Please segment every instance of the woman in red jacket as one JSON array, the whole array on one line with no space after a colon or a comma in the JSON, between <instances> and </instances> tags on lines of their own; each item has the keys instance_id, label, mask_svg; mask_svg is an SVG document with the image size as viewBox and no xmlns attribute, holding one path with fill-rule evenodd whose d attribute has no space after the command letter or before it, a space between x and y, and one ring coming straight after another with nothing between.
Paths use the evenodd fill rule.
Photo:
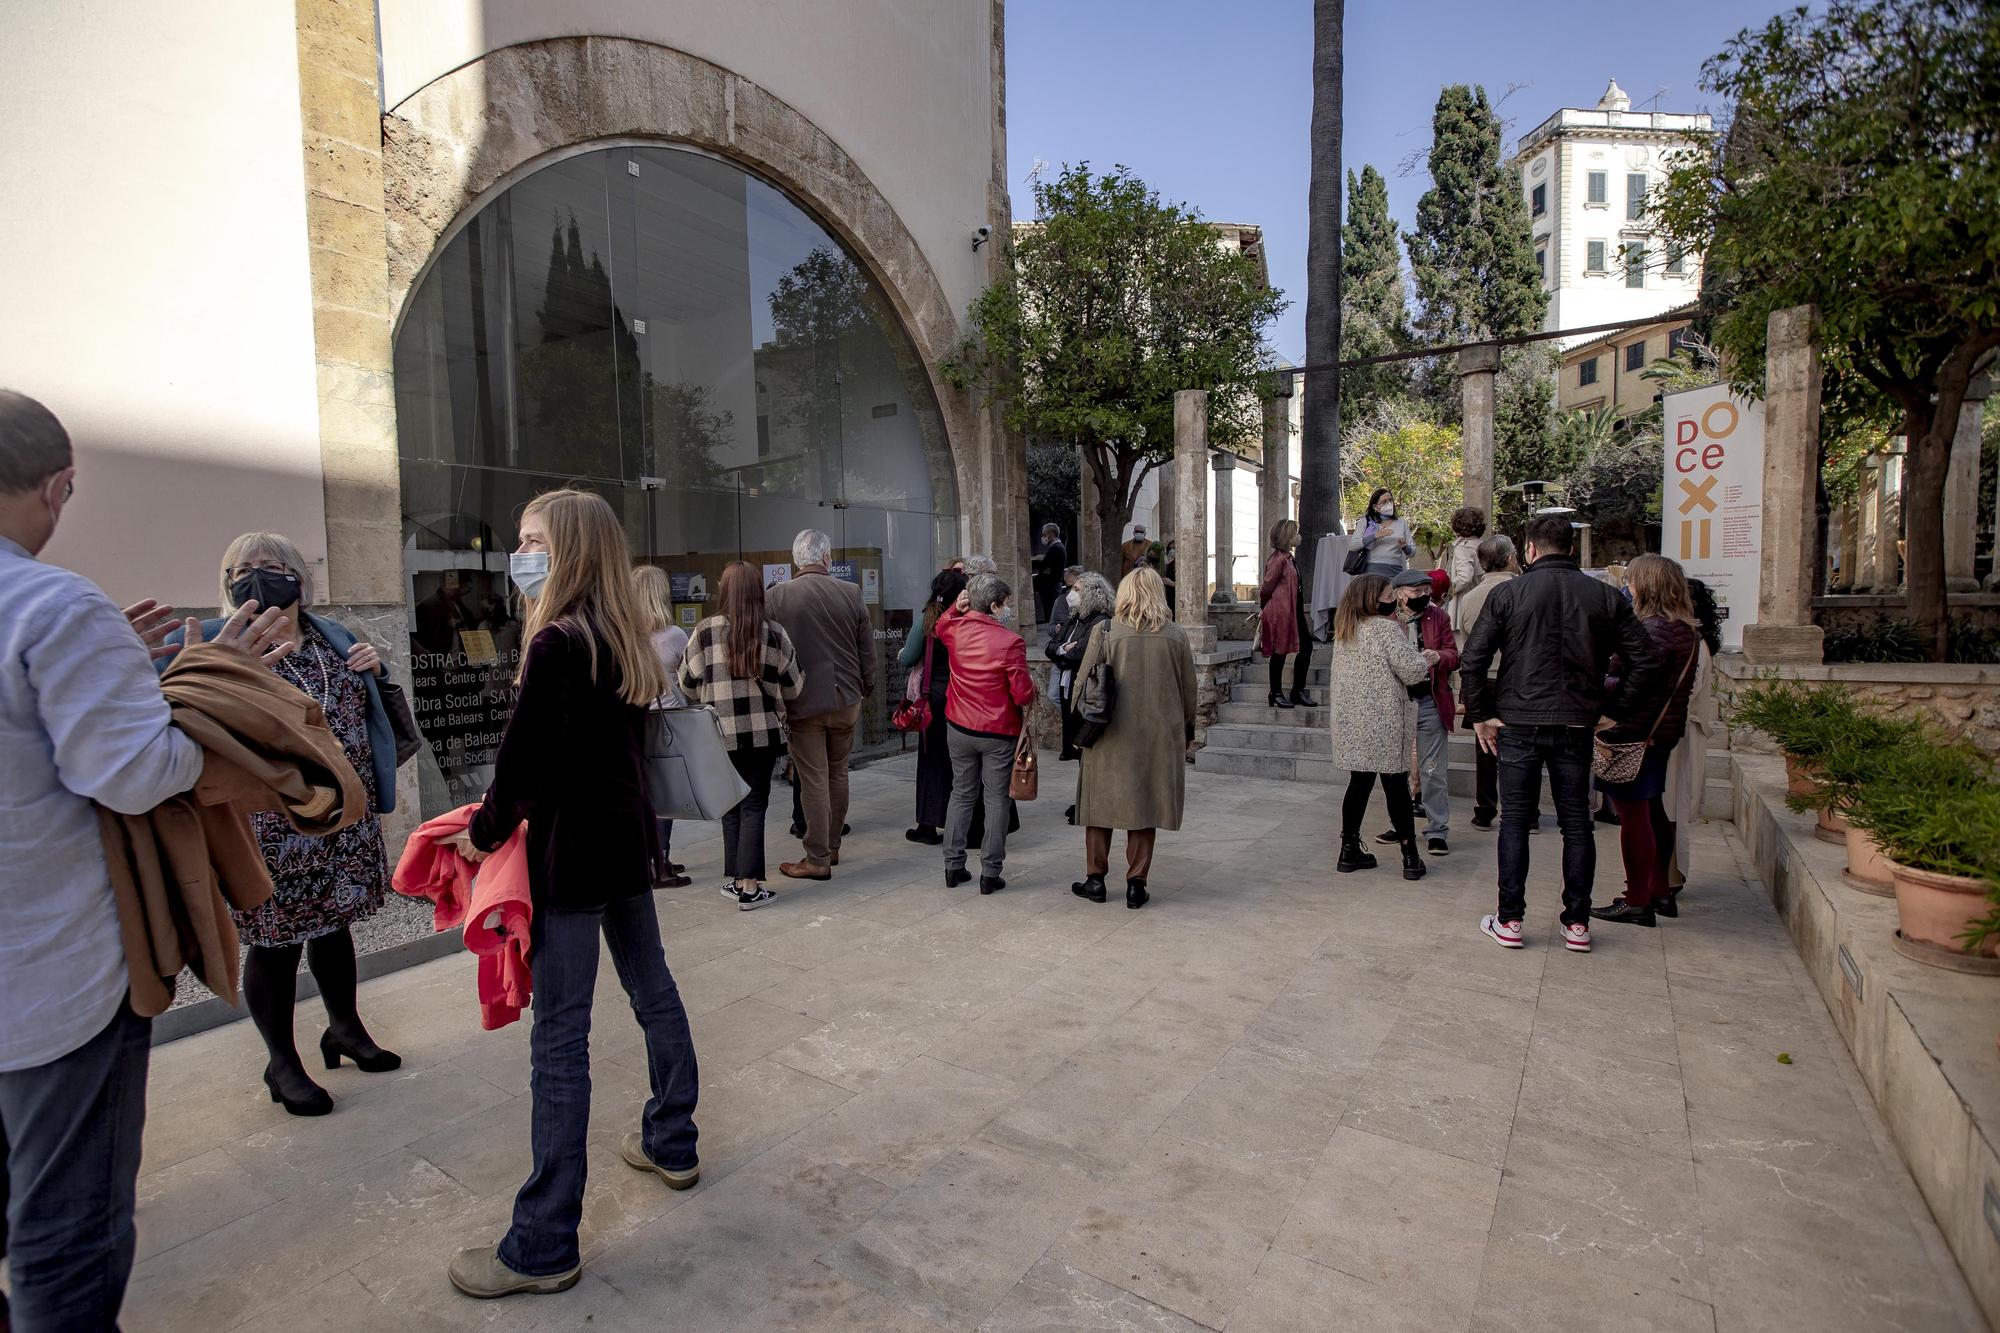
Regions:
<instances>
[{"instance_id":1,"label":"woman in red jacket","mask_svg":"<svg viewBox=\"0 0 2000 1333\"><path fill-rule=\"evenodd\" d=\"M975 803L983 798L985 819L979 892L985 896L1004 888L1003 868L1011 802L1008 790L1015 750L1024 725L1023 709L1036 695L1022 638L1004 622L1011 617L1009 585L993 573L974 576L953 607L938 620L935 632L951 658L952 670L946 698L947 743L953 766L953 789L948 809L945 845L946 887L968 882L967 845Z\"/></svg>"},{"instance_id":2,"label":"woman in red jacket","mask_svg":"<svg viewBox=\"0 0 2000 1333\"><path fill-rule=\"evenodd\" d=\"M620 1147L626 1163L682 1190L697 1183L697 1067L686 1012L666 963L651 889L658 844L643 775L644 713L670 686L638 606L622 527L610 504L595 494L565 489L538 496L524 509L509 570L526 606L517 696L484 801L454 845L476 862L501 846L524 820L532 906L532 1171L515 1199L511 1227L499 1245L462 1250L450 1261L449 1278L462 1292L479 1297L563 1292L581 1277L579 1243L590 1114L589 1041L601 935L644 1035L652 1096Z\"/></svg>"},{"instance_id":3,"label":"woman in red jacket","mask_svg":"<svg viewBox=\"0 0 2000 1333\"><path fill-rule=\"evenodd\" d=\"M1259 594L1261 608L1259 649L1270 658L1270 682L1269 705L1276 708L1317 707L1317 700L1305 690L1311 660L1311 637L1294 553L1300 539L1299 523L1287 518L1274 526L1271 533L1272 551L1265 568ZM1286 656L1295 654L1290 694L1284 694L1282 682Z\"/></svg>"}]
</instances>

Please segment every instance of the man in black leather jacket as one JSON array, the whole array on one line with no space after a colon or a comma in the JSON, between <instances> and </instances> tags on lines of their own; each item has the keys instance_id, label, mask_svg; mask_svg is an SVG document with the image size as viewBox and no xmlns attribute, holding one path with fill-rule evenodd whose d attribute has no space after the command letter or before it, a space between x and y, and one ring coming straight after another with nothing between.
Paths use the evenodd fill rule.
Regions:
<instances>
[{"instance_id":1,"label":"man in black leather jacket","mask_svg":"<svg viewBox=\"0 0 2000 1333\"><path fill-rule=\"evenodd\" d=\"M1563 843L1563 943L1574 952L1589 951L1589 909L1595 869L1595 848L1589 802L1593 734L1627 718L1632 700L1644 697L1661 665L1650 638L1618 591L1581 571L1572 555L1573 532L1566 516L1548 515L1529 523L1526 571L1492 593L1461 654L1460 677L1465 695L1465 716L1482 748L1497 757L1501 788L1498 912L1482 920L1481 929L1504 947L1521 948L1528 862L1527 823L1546 767ZM1632 667L1609 698L1605 690L1606 670L1614 650ZM1488 679L1494 653L1501 654L1497 674Z\"/></svg>"}]
</instances>

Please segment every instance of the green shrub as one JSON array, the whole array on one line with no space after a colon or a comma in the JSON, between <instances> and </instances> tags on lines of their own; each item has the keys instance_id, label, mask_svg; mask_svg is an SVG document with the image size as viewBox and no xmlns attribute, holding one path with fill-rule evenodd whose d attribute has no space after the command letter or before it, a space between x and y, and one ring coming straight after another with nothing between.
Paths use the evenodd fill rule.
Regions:
<instances>
[{"instance_id":1,"label":"green shrub","mask_svg":"<svg viewBox=\"0 0 2000 1333\"><path fill-rule=\"evenodd\" d=\"M1787 796L1787 805L1797 812L1845 811L1858 785L1874 777L1886 757L1901 749L1929 747L1940 743L1922 717L1892 718L1856 709L1851 718L1840 725L1827 724L1811 762L1818 784L1808 793Z\"/></svg>"},{"instance_id":2,"label":"green shrub","mask_svg":"<svg viewBox=\"0 0 2000 1333\"><path fill-rule=\"evenodd\" d=\"M1824 660L1830 663L1909 663L1929 661L1929 654L1913 625L1907 620L1891 619L1867 629L1842 628L1829 632L1825 637L1823 648Z\"/></svg>"},{"instance_id":3,"label":"green shrub","mask_svg":"<svg viewBox=\"0 0 2000 1333\"><path fill-rule=\"evenodd\" d=\"M1781 680L1760 680L1736 693L1729 710L1730 725L1755 729L1767 735L1788 756L1803 761L1814 761L1856 726L1864 716L1850 690L1840 685L1817 686Z\"/></svg>"},{"instance_id":4,"label":"green shrub","mask_svg":"<svg viewBox=\"0 0 2000 1333\"><path fill-rule=\"evenodd\" d=\"M1982 880L1987 885L1988 915L1970 926L1964 937L1972 949L2000 931L2000 786L1990 760L1965 742L1942 743L1928 736L1880 751L1868 764L1867 774L1854 788L1844 813L1851 824L1870 833L1889 860L1915 869Z\"/></svg>"}]
</instances>

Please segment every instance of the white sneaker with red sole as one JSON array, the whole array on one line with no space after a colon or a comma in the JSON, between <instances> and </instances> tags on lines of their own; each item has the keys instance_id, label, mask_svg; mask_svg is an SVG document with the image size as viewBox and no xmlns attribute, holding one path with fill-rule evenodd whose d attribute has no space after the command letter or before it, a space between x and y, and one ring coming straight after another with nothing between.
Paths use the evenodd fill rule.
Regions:
<instances>
[{"instance_id":1,"label":"white sneaker with red sole","mask_svg":"<svg viewBox=\"0 0 2000 1333\"><path fill-rule=\"evenodd\" d=\"M1565 925L1563 932L1564 947L1571 951L1585 953L1591 951L1591 940L1588 926L1581 923Z\"/></svg>"},{"instance_id":2,"label":"white sneaker with red sole","mask_svg":"<svg viewBox=\"0 0 2000 1333\"><path fill-rule=\"evenodd\" d=\"M1520 921L1502 921L1492 914L1481 918L1480 929L1504 948L1519 949L1523 947L1522 926Z\"/></svg>"}]
</instances>

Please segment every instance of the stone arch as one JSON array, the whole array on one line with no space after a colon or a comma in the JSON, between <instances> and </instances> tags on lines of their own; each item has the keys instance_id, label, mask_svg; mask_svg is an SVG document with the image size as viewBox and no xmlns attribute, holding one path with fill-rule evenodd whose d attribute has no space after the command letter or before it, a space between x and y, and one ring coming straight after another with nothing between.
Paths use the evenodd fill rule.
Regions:
<instances>
[{"instance_id":1,"label":"stone arch","mask_svg":"<svg viewBox=\"0 0 2000 1333\"><path fill-rule=\"evenodd\" d=\"M631 38L588 36L546 39L500 48L435 79L382 116L389 305L398 320L420 277L455 223L540 163L592 143L651 141L695 146L731 160L791 194L867 267L880 284L918 357L945 422L959 514L964 517L979 505L976 457L984 413L941 379L940 367L960 339L957 318L929 262L895 210L846 152L800 112L756 83L708 61L675 49Z\"/></svg>"}]
</instances>

